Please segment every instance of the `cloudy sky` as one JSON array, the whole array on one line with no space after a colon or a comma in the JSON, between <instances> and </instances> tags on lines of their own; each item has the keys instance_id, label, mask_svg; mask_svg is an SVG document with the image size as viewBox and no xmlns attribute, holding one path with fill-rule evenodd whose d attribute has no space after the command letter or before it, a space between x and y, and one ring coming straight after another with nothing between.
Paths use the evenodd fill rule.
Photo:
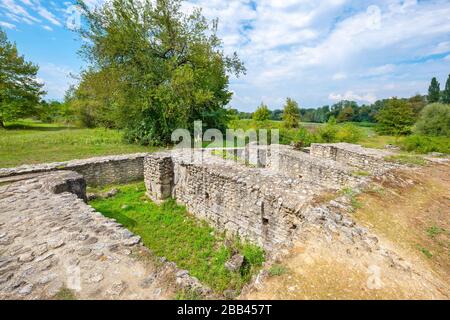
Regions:
<instances>
[{"instance_id":1,"label":"cloudy sky","mask_svg":"<svg viewBox=\"0 0 450 320\"><path fill-rule=\"evenodd\" d=\"M442 85L450 73L450 0L382 0L378 1L332 0L191 0L184 5L184 10L189 11L194 6L202 7L206 17L220 19L219 29L226 53L236 51L246 65L248 72L246 76L231 80L231 89L234 93L232 106L244 111L253 111L262 100L273 109L281 107L286 97L291 97L297 100L302 107L317 107L344 99L356 100L360 103L369 103L379 99L393 96L406 97L419 93L426 93L430 80L435 75ZM0 0L0 25L28 59L40 65L39 77L45 82L49 99L61 99L70 83L74 81L70 74L77 75L84 65L77 54L80 44L80 39L67 28L68 17L73 17L71 10L72 1L22 0ZM103 0L88 0L93 4Z\"/></svg>"}]
</instances>

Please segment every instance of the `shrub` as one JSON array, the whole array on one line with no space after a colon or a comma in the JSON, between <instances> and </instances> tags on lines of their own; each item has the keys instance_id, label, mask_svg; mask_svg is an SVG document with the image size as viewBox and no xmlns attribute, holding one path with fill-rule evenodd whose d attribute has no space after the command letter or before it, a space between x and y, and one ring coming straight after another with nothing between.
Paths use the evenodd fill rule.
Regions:
<instances>
[{"instance_id":1,"label":"shrub","mask_svg":"<svg viewBox=\"0 0 450 320\"><path fill-rule=\"evenodd\" d=\"M338 128L336 124L336 119L333 117L331 117L326 125L320 128L319 127L318 134L321 142L331 143L336 142L336 136L338 132Z\"/></svg>"},{"instance_id":2,"label":"shrub","mask_svg":"<svg viewBox=\"0 0 450 320\"><path fill-rule=\"evenodd\" d=\"M406 101L395 98L390 100L389 100L376 116L378 123L376 129L380 134L389 135L406 135L411 133L411 129L415 121L415 117L414 112L410 104Z\"/></svg>"},{"instance_id":3,"label":"shrub","mask_svg":"<svg viewBox=\"0 0 450 320\"><path fill-rule=\"evenodd\" d=\"M362 138L363 134L361 129L354 125L350 123L347 123L340 127L337 132L335 137L338 142L342 142L355 143L359 141Z\"/></svg>"},{"instance_id":4,"label":"shrub","mask_svg":"<svg viewBox=\"0 0 450 320\"><path fill-rule=\"evenodd\" d=\"M268 110L268 106L262 103L257 109L253 115L253 120L258 121L266 121L270 119L271 114L269 108Z\"/></svg>"},{"instance_id":5,"label":"shrub","mask_svg":"<svg viewBox=\"0 0 450 320\"><path fill-rule=\"evenodd\" d=\"M450 154L450 137L435 137L419 135L412 135L405 138L401 143L403 150L410 152L415 152L419 153L424 154L432 152L438 152L443 153Z\"/></svg>"},{"instance_id":6,"label":"shrub","mask_svg":"<svg viewBox=\"0 0 450 320\"><path fill-rule=\"evenodd\" d=\"M284 128L280 129L280 144L289 145L292 143L295 143L302 142L303 146L306 147L310 146L310 145L318 140L316 136L308 131L306 128L302 127L298 128L300 129L286 129Z\"/></svg>"},{"instance_id":7,"label":"shrub","mask_svg":"<svg viewBox=\"0 0 450 320\"><path fill-rule=\"evenodd\" d=\"M420 114L420 117L413 130L419 134L437 136L450 136L450 105L447 105L438 103L434 103L426 106Z\"/></svg>"}]
</instances>

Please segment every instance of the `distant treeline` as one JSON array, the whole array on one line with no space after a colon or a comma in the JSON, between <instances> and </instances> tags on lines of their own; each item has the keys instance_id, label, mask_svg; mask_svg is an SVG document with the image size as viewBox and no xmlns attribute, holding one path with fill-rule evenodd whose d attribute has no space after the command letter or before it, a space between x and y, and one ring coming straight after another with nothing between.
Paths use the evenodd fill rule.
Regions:
<instances>
[{"instance_id":1,"label":"distant treeline","mask_svg":"<svg viewBox=\"0 0 450 320\"><path fill-rule=\"evenodd\" d=\"M370 105L365 104L361 105L354 101L344 100L330 106L326 105L316 109L312 108L305 109L303 108L300 109L301 121L305 122L322 123L327 123L332 116L339 122L364 122L377 123L376 116L381 109L385 106L390 99L381 99ZM428 104L427 96L417 95L413 97L404 99L400 99L410 104L415 113L419 114L422 109ZM270 120L281 121L283 114L283 110L279 109L274 110L270 110ZM254 113L236 111L238 110L233 110L232 113L237 114L240 119L252 119Z\"/></svg>"}]
</instances>

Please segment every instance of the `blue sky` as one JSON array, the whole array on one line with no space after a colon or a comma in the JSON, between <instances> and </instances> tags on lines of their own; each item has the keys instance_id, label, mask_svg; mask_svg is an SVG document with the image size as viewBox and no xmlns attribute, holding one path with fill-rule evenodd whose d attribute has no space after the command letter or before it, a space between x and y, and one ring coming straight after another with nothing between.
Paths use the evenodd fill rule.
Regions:
<instances>
[{"instance_id":1,"label":"blue sky","mask_svg":"<svg viewBox=\"0 0 450 320\"><path fill-rule=\"evenodd\" d=\"M281 108L287 96L297 100L302 107L316 107L346 99L356 100L360 103L369 103L379 99L393 96L406 97L419 93L426 93L431 77L436 76L443 86L450 72L450 0L382 0L376 1L334 0L192 0L183 4L183 10L189 12L195 6L202 7L206 17L220 19L219 31L224 43L224 50L229 53L236 51L246 65L248 72L246 76L231 79L230 88L234 93L232 106L245 111L253 111L263 100L272 109ZM66 27L73 1L25 0L0 0L0 25L27 59L40 65L39 77L45 84L49 99L61 99L69 85L75 81L71 75L78 75L84 64L77 54L82 41ZM98 5L105 0L89 0L90 5Z\"/></svg>"}]
</instances>

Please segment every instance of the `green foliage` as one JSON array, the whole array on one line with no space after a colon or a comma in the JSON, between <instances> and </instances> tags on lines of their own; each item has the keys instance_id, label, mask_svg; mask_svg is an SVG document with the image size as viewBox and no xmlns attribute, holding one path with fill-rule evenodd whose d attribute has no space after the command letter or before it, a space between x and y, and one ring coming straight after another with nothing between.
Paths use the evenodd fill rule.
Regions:
<instances>
[{"instance_id":1,"label":"green foliage","mask_svg":"<svg viewBox=\"0 0 450 320\"><path fill-rule=\"evenodd\" d=\"M345 123L344 125L340 126L336 134L336 140L339 142L355 143L359 141L363 136L362 130L355 125L350 123Z\"/></svg>"},{"instance_id":2,"label":"green foliage","mask_svg":"<svg viewBox=\"0 0 450 320\"><path fill-rule=\"evenodd\" d=\"M421 166L426 165L427 162L421 157L420 156L412 155L403 154L399 155L396 155L388 157L385 158L386 161L394 162L407 165L416 165Z\"/></svg>"},{"instance_id":3,"label":"green foliage","mask_svg":"<svg viewBox=\"0 0 450 320\"><path fill-rule=\"evenodd\" d=\"M411 135L402 140L401 144L403 150L410 152L414 152L424 154L435 152L450 154L450 137L437 137L418 135Z\"/></svg>"},{"instance_id":4,"label":"green foliage","mask_svg":"<svg viewBox=\"0 0 450 320\"><path fill-rule=\"evenodd\" d=\"M286 274L288 271L288 269L284 266L280 264L274 264L269 270L269 276L273 277L276 276L280 276Z\"/></svg>"},{"instance_id":5,"label":"green foliage","mask_svg":"<svg viewBox=\"0 0 450 320\"><path fill-rule=\"evenodd\" d=\"M351 123L346 123L342 125L336 125L336 119L332 116L329 120L327 124L319 129L318 132L319 142L331 143L340 142L356 143L361 139L363 135L362 130L355 125Z\"/></svg>"},{"instance_id":6,"label":"green foliage","mask_svg":"<svg viewBox=\"0 0 450 320\"><path fill-rule=\"evenodd\" d=\"M300 109L297 102L291 98L287 98L286 104L285 104L283 112L282 118L284 122L284 126L289 129L290 128L297 128L299 127L300 119Z\"/></svg>"},{"instance_id":7,"label":"green foliage","mask_svg":"<svg viewBox=\"0 0 450 320\"><path fill-rule=\"evenodd\" d=\"M71 290L65 287L64 287L60 289L53 298L55 300L72 301L77 300L77 298L74 292Z\"/></svg>"},{"instance_id":8,"label":"green foliage","mask_svg":"<svg viewBox=\"0 0 450 320\"><path fill-rule=\"evenodd\" d=\"M281 144L290 145L291 143L295 143L302 142L303 147L309 147L312 143L317 142L317 138L314 134L310 132L304 127L301 127L297 129L290 129L282 128L279 130L280 138L280 142Z\"/></svg>"},{"instance_id":9,"label":"green foliage","mask_svg":"<svg viewBox=\"0 0 450 320\"><path fill-rule=\"evenodd\" d=\"M398 135L406 135L410 133L415 120L414 112L410 104L406 101L394 98L394 99L389 100L386 104L380 111L377 115L378 125L376 129L380 134L400 136Z\"/></svg>"},{"instance_id":10,"label":"green foliage","mask_svg":"<svg viewBox=\"0 0 450 320\"><path fill-rule=\"evenodd\" d=\"M171 143L171 134L175 129L182 128L193 130L194 120L202 120L207 128L225 129L226 124L226 107L232 95L228 88L230 74L240 75L246 71L236 54L230 57L223 53L221 40L217 37L217 20L212 26L197 9L188 15L181 11L181 0L162 0L152 1L114 0L107 2L98 10L92 10L81 0L79 2L85 20L79 34L87 39L83 47L84 56L92 67L83 74L73 102L75 107L79 111L86 126L101 126L125 128L127 141L155 145L163 145Z\"/></svg>"},{"instance_id":11,"label":"green foliage","mask_svg":"<svg viewBox=\"0 0 450 320\"><path fill-rule=\"evenodd\" d=\"M428 102L430 103L434 103L439 102L440 98L440 85L436 78L434 76L429 87L428 94Z\"/></svg>"},{"instance_id":12,"label":"green foliage","mask_svg":"<svg viewBox=\"0 0 450 320\"><path fill-rule=\"evenodd\" d=\"M418 244L417 245L418 250L424 254L428 259L430 259L434 256L433 255L429 250Z\"/></svg>"},{"instance_id":13,"label":"green foliage","mask_svg":"<svg viewBox=\"0 0 450 320\"><path fill-rule=\"evenodd\" d=\"M352 107L353 106L347 106L340 111L337 118L337 122L345 122L352 121L354 116L354 111Z\"/></svg>"},{"instance_id":14,"label":"green foliage","mask_svg":"<svg viewBox=\"0 0 450 320\"><path fill-rule=\"evenodd\" d=\"M240 290L243 286L261 266L264 261L264 252L256 246L241 242L237 239L231 243L204 222L199 221L187 213L185 208L176 204L174 200L170 200L159 206L147 199L145 195L146 189L142 183L117 187L120 191L116 197L92 201L91 205L106 216L115 219L133 232L141 236L144 244L152 250L156 255L177 263L178 267L188 270L190 274L217 291L222 292L227 289ZM231 272L225 268L226 261L237 251L245 257L245 268L239 272ZM192 297L189 293L183 293L180 298ZM123 209L125 203L127 208Z\"/></svg>"},{"instance_id":15,"label":"green foliage","mask_svg":"<svg viewBox=\"0 0 450 320\"><path fill-rule=\"evenodd\" d=\"M27 116L34 115L41 96L44 92L41 90L43 85L37 81L37 77L38 67L30 62L26 62L23 56L19 55L16 45L8 41L6 33L0 29L0 127L4 127L5 121L12 121Z\"/></svg>"},{"instance_id":16,"label":"green foliage","mask_svg":"<svg viewBox=\"0 0 450 320\"><path fill-rule=\"evenodd\" d=\"M433 239L437 237L437 236L441 234L446 233L446 230L443 228L436 226L432 226L426 230L428 236Z\"/></svg>"},{"instance_id":17,"label":"green foliage","mask_svg":"<svg viewBox=\"0 0 450 320\"><path fill-rule=\"evenodd\" d=\"M445 104L450 104L450 74L447 79L444 91L442 93L442 102Z\"/></svg>"},{"instance_id":18,"label":"green foliage","mask_svg":"<svg viewBox=\"0 0 450 320\"><path fill-rule=\"evenodd\" d=\"M268 107L268 106L263 103L261 103L261 104L257 109L253 115L253 120L258 121L266 121L270 119L271 115L271 113Z\"/></svg>"},{"instance_id":19,"label":"green foliage","mask_svg":"<svg viewBox=\"0 0 450 320\"><path fill-rule=\"evenodd\" d=\"M420 114L420 118L416 124L414 131L419 134L435 136L445 136L450 137L450 104L445 104L436 103L428 105L424 108Z\"/></svg>"}]
</instances>

